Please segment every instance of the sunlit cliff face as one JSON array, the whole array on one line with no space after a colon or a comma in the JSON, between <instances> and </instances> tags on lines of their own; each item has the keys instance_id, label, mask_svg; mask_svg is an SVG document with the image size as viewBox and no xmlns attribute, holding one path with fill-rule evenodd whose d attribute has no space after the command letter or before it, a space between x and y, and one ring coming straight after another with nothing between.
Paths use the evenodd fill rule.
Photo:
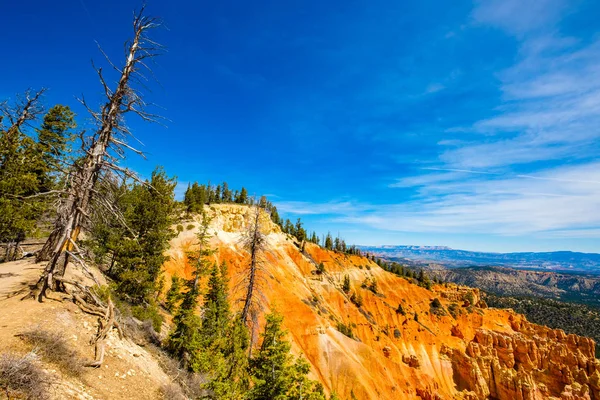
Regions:
<instances>
[{"instance_id":1,"label":"sunlit cliff face","mask_svg":"<svg viewBox=\"0 0 600 400\"><path fill-rule=\"evenodd\" d=\"M335 392L343 399L351 399L351 392L359 399L539 399L600 400L600 362L594 358L594 344L592 340L532 324L510 310L489 309L480 299L478 290L452 285L435 285L430 291L382 269L364 257L339 254L307 242L302 253L300 244L283 233L265 214L261 219L269 245L263 256L262 286L264 313L275 307L285 316L284 323L295 354L304 356L311 364L313 378L320 380L329 392ZM215 262L227 261L229 267L231 302L237 308L244 289L240 287L241 271L247 266L248 254L240 244L241 234L251 219L251 207L238 205L213 205L206 208L214 235L211 244L216 249ZM186 259L185 253L195 245L195 228L180 233L171 243L170 259L164 266L167 277L175 274L189 278L192 270ZM344 294L342 287L345 274L351 278L351 291ZM357 307L350 299L352 293L362 296L362 307ZM360 285L377 281L377 294ZM352 330L353 339L341 333L341 323ZM326 273L318 276L315 266L323 262ZM431 306L435 297L440 301L441 307ZM404 312L396 312L400 304Z\"/></svg>"}]
</instances>

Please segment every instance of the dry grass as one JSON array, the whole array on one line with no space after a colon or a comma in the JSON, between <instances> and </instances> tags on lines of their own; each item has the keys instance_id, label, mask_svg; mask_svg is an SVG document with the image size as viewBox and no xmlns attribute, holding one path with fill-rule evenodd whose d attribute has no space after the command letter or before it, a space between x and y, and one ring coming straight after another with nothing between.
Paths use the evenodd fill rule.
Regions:
<instances>
[{"instance_id":1,"label":"dry grass","mask_svg":"<svg viewBox=\"0 0 600 400\"><path fill-rule=\"evenodd\" d=\"M52 385L53 381L52 377L41 368L37 354L33 352L29 352L23 356L7 353L0 355L0 388L4 393L8 399L17 397L26 399L45 400L50 398L49 391Z\"/></svg>"},{"instance_id":2,"label":"dry grass","mask_svg":"<svg viewBox=\"0 0 600 400\"><path fill-rule=\"evenodd\" d=\"M135 343L140 346L145 346L148 344L152 344L156 346L160 346L161 342L159 334L154 329L152 321L148 320L142 322L132 317L125 317L120 320L121 326L126 337L130 338Z\"/></svg>"},{"instance_id":3,"label":"dry grass","mask_svg":"<svg viewBox=\"0 0 600 400\"><path fill-rule=\"evenodd\" d=\"M78 354L60 333L47 331L38 326L36 326L18 335L28 343L33 346L35 351L39 353L46 361L54 364L60 368L65 374L75 377L80 377L84 371L84 362Z\"/></svg>"},{"instance_id":4,"label":"dry grass","mask_svg":"<svg viewBox=\"0 0 600 400\"><path fill-rule=\"evenodd\" d=\"M173 383L166 385L162 386L160 391L163 399L166 400L187 400L187 398L184 394L181 388L178 384Z\"/></svg>"},{"instance_id":5,"label":"dry grass","mask_svg":"<svg viewBox=\"0 0 600 400\"><path fill-rule=\"evenodd\" d=\"M187 398L193 399L200 398L206 398L208 393L202 388L207 382L203 375L196 373L190 372L182 368L181 363L171 357L161 349L155 348L153 354L166 375L170 377L172 381L172 383L162 388L163 394L167 388L171 391L176 391L182 395L184 399ZM165 395L165 399L170 398ZM174 397L175 399L179 399L179 397Z\"/></svg>"}]
</instances>

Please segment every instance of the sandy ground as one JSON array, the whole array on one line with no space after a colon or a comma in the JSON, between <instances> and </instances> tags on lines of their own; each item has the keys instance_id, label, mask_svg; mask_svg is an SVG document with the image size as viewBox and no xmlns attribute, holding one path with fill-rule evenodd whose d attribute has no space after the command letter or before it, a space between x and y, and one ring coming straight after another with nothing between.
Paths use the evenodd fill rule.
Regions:
<instances>
[{"instance_id":1,"label":"sandy ground","mask_svg":"<svg viewBox=\"0 0 600 400\"><path fill-rule=\"evenodd\" d=\"M61 333L72 345L82 359L88 360L94 357L94 349L90 342L97 329L97 318L80 312L78 307L67 299L65 295L51 293L50 298L41 303L31 299L21 300L38 278L43 268L44 264L35 264L30 258L0 265L0 353L9 352L23 354L33 349L15 335L37 325L42 329ZM114 330L107 339L107 353L104 365L97 369L87 369L81 378L74 378L63 376L57 366L44 362L44 367L55 376L56 381L51 392L56 399L149 399L160 398L159 391L161 384L167 384L169 380L150 353L127 339L120 340ZM0 394L0 399L5 399L4 394Z\"/></svg>"}]
</instances>

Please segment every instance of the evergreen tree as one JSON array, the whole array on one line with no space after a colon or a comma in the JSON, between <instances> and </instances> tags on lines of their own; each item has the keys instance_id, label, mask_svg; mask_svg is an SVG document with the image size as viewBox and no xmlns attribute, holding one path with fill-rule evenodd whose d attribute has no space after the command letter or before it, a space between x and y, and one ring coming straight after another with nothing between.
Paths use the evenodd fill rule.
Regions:
<instances>
[{"instance_id":1,"label":"evergreen tree","mask_svg":"<svg viewBox=\"0 0 600 400\"><path fill-rule=\"evenodd\" d=\"M248 202L248 195L247 191L243 186L238 196L236 198L235 202L239 204L247 204Z\"/></svg>"},{"instance_id":2,"label":"evergreen tree","mask_svg":"<svg viewBox=\"0 0 600 400\"><path fill-rule=\"evenodd\" d=\"M325 240L325 248L329 250L332 250L333 248L333 243L332 238L330 232L328 232L326 237Z\"/></svg>"},{"instance_id":3,"label":"evergreen tree","mask_svg":"<svg viewBox=\"0 0 600 400\"><path fill-rule=\"evenodd\" d=\"M313 243L318 245L319 244L319 240L316 234L317 233L313 231L313 233L312 233L310 241Z\"/></svg>"},{"instance_id":4,"label":"evergreen tree","mask_svg":"<svg viewBox=\"0 0 600 400\"><path fill-rule=\"evenodd\" d=\"M177 313L173 319L173 328L167 339L166 346L167 350L174 356L182 360L184 367L189 370L194 371L199 371L202 365L201 354L202 345L201 328L201 318L195 314L197 305L198 291L188 281L189 289L185 294L181 305Z\"/></svg>"},{"instance_id":5,"label":"evergreen tree","mask_svg":"<svg viewBox=\"0 0 600 400\"><path fill-rule=\"evenodd\" d=\"M71 139L70 130L75 127L72 113L67 106L55 106L47 113L38 132L38 142L22 131L25 122L35 119L41 112L41 108L37 103L42 91L32 98L27 93L25 102L9 107L6 103L0 106L0 242L15 242L15 251L17 243L36 232L37 224L53 198L48 196L55 187L57 176L65 167L60 163L68 149L68 143ZM5 117L11 124L6 128L2 123ZM7 251L4 259L10 259L14 256Z\"/></svg>"},{"instance_id":6,"label":"evergreen tree","mask_svg":"<svg viewBox=\"0 0 600 400\"><path fill-rule=\"evenodd\" d=\"M265 197L264 195L260 197L259 202L259 207L260 207L266 210L268 205L268 202L266 196Z\"/></svg>"},{"instance_id":7,"label":"evergreen tree","mask_svg":"<svg viewBox=\"0 0 600 400\"><path fill-rule=\"evenodd\" d=\"M182 288L182 279L176 275L171 276L171 286L168 291L166 295L166 307L171 313L177 308L177 303L181 300L182 296L181 292Z\"/></svg>"},{"instance_id":8,"label":"evergreen tree","mask_svg":"<svg viewBox=\"0 0 600 400\"><path fill-rule=\"evenodd\" d=\"M227 266L224 261L220 268L215 265L213 266L210 277L208 281L208 288L204 298L202 322L202 337L205 347L211 347L219 338L224 338L231 318L230 312L230 308L227 291Z\"/></svg>"},{"instance_id":9,"label":"evergreen tree","mask_svg":"<svg viewBox=\"0 0 600 400\"><path fill-rule=\"evenodd\" d=\"M336 237L334 241L333 248L334 251L341 251L340 238L338 237Z\"/></svg>"},{"instance_id":10,"label":"evergreen tree","mask_svg":"<svg viewBox=\"0 0 600 400\"><path fill-rule=\"evenodd\" d=\"M37 129L38 145L42 154L42 158L45 165L51 170L57 171L64 168L64 158L70 151L70 143L74 138L72 131L77 126L74 119L74 114L68 106L56 105L48 111L43 120L41 127Z\"/></svg>"},{"instance_id":11,"label":"evergreen tree","mask_svg":"<svg viewBox=\"0 0 600 400\"><path fill-rule=\"evenodd\" d=\"M209 232L210 223L212 219L206 214L202 207L200 216L201 218L201 223L197 234L196 234L198 249L193 251L188 252L187 256L189 261L192 266L194 275L193 280L193 284L194 288L197 288L200 277L209 272L208 269L211 263L207 258L215 252L209 248L209 241L211 236Z\"/></svg>"},{"instance_id":12,"label":"evergreen tree","mask_svg":"<svg viewBox=\"0 0 600 400\"><path fill-rule=\"evenodd\" d=\"M222 201L222 197L221 186L219 185L217 185L215 191L214 202L217 203L221 203Z\"/></svg>"},{"instance_id":13,"label":"evergreen tree","mask_svg":"<svg viewBox=\"0 0 600 400\"><path fill-rule=\"evenodd\" d=\"M281 226L282 225L282 221L275 206L272 206L270 210L270 214L272 221L276 224Z\"/></svg>"},{"instance_id":14,"label":"evergreen tree","mask_svg":"<svg viewBox=\"0 0 600 400\"><path fill-rule=\"evenodd\" d=\"M227 183L225 182L223 182L222 187L222 202L224 203L228 203L232 202L232 193L229 188Z\"/></svg>"},{"instance_id":15,"label":"evergreen tree","mask_svg":"<svg viewBox=\"0 0 600 400\"><path fill-rule=\"evenodd\" d=\"M300 218L298 218L294 228L294 235L300 242L306 239L306 232L304 229Z\"/></svg>"},{"instance_id":16,"label":"evergreen tree","mask_svg":"<svg viewBox=\"0 0 600 400\"><path fill-rule=\"evenodd\" d=\"M282 330L283 317L277 311L266 315L266 323L262 337L262 343L258 353L251 361L250 367L252 379L254 383L247 395L247 399L261 400L306 399L325 400L321 387L306 378L309 371L308 363L300 359L294 361L289 353L291 345L285 338L286 332Z\"/></svg>"},{"instance_id":17,"label":"evergreen tree","mask_svg":"<svg viewBox=\"0 0 600 400\"><path fill-rule=\"evenodd\" d=\"M117 276L117 284L119 293L126 296L131 302L139 304L150 301L156 291L156 283L163 265L167 258L164 254L169 244L169 240L176 235L170 228L173 222L172 216L175 204L174 195L174 189L176 185L174 178L168 178L160 166L152 174L152 178L145 184L134 184L128 195L131 202L125 216L131 230L129 234L134 236L123 240L126 244L119 252L117 262L118 271Z\"/></svg>"},{"instance_id":18,"label":"evergreen tree","mask_svg":"<svg viewBox=\"0 0 600 400\"><path fill-rule=\"evenodd\" d=\"M249 333L246 327L242 322L240 318L235 318L230 324L226 335L223 339L219 355L210 360L213 366L214 375L206 387L213 392L215 399L232 400L242 399L247 392L249 387L248 360Z\"/></svg>"},{"instance_id":19,"label":"evergreen tree","mask_svg":"<svg viewBox=\"0 0 600 400\"><path fill-rule=\"evenodd\" d=\"M284 229L283 229L285 233L295 236L295 230L294 226L289 219L286 219L284 226Z\"/></svg>"},{"instance_id":20,"label":"evergreen tree","mask_svg":"<svg viewBox=\"0 0 600 400\"><path fill-rule=\"evenodd\" d=\"M349 293L351 289L351 284L349 275L345 275L344 277L343 286L342 288L345 293Z\"/></svg>"}]
</instances>

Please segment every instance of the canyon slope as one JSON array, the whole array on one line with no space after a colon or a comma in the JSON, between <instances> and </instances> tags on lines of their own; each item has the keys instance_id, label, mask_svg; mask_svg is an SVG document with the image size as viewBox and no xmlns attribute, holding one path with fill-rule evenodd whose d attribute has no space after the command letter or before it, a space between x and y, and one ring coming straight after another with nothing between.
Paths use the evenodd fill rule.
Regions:
<instances>
[{"instance_id":1,"label":"canyon slope","mask_svg":"<svg viewBox=\"0 0 600 400\"><path fill-rule=\"evenodd\" d=\"M264 232L268 240L268 249L264 254L261 292L264 296L264 312L276 308L285 316L284 323L295 354L304 356L312 366L312 377L321 381L328 392L335 392L343 399L350 399L352 395L359 399L473 399L522 400L554 399L573 400L600 400L600 361L594 358L594 340L529 323L524 317L509 310L487 308L478 290L452 284L435 286L428 290L380 268L373 262L363 257L332 252L311 243L302 245L284 233L264 214L262 218ZM252 209L246 206L226 204L207 206L205 211L212 218L211 229L215 262L228 261L232 302L236 308L243 293L239 283L249 257L241 244L242 233L250 220ZM163 267L167 276L176 275L190 277L192 270L185 253L194 248L199 219L195 217L190 226L171 242L170 259ZM362 304L359 308L349 299L352 293L361 294ZM351 291L347 294L341 289L346 275L351 279ZM325 273L317 275L316 266L324 263ZM369 290L369 283L377 281L377 291ZM351 329L350 337L339 331Z\"/></svg>"},{"instance_id":2,"label":"canyon slope","mask_svg":"<svg viewBox=\"0 0 600 400\"><path fill-rule=\"evenodd\" d=\"M526 270L502 267L476 267L444 268L436 265L427 267L431 275L446 281L477 288L500 295L523 296L537 296L541 297L576 301L600 306L600 277L596 275L588 275Z\"/></svg>"}]
</instances>

